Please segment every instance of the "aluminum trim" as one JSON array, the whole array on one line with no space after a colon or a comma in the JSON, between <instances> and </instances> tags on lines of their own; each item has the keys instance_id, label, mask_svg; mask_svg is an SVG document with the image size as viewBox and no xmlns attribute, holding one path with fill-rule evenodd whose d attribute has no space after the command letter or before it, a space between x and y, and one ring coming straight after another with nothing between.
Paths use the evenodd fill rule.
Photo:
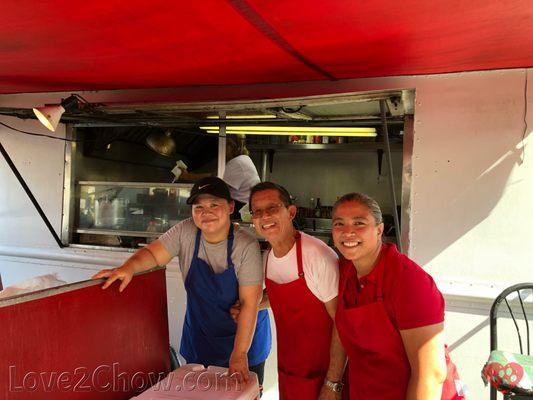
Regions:
<instances>
[{"instance_id":1,"label":"aluminum trim","mask_svg":"<svg viewBox=\"0 0 533 400\"><path fill-rule=\"evenodd\" d=\"M412 250L411 247L411 219L412 197L412 162L414 139L414 115L406 115L405 118L403 144L402 177L402 197L401 202L402 206L401 213L401 239L402 247L406 255L410 256Z\"/></svg>"},{"instance_id":2,"label":"aluminum trim","mask_svg":"<svg viewBox=\"0 0 533 400\"><path fill-rule=\"evenodd\" d=\"M380 100L380 107L382 120L384 141L385 147L385 151L389 175L389 182L390 194L392 199L393 207L393 213L395 229L395 235L398 248L399 252L403 252L403 247L400 239L401 235L397 207L398 203L396 197L396 191L394 181L394 170L392 164L391 151L390 147L388 130L386 113L387 105L386 100Z\"/></svg>"},{"instance_id":3,"label":"aluminum trim","mask_svg":"<svg viewBox=\"0 0 533 400\"><path fill-rule=\"evenodd\" d=\"M72 231L74 220L74 202L72 196L75 192L73 178L75 165L74 160L76 147L76 143L71 141L74 137L74 129L71 124L67 124L66 127L65 138L70 140L65 141L64 157L63 188L63 198L62 219L61 224L62 228L61 233L61 240L65 245L69 245L72 241Z\"/></svg>"},{"instance_id":4,"label":"aluminum trim","mask_svg":"<svg viewBox=\"0 0 533 400\"><path fill-rule=\"evenodd\" d=\"M48 297L96 285L100 285L105 282L105 278L93 280L92 279L54 287L32 292L22 294L2 299L0 299L0 308ZM149 270L137 273L133 276L137 276L156 271L167 269L163 266L159 266Z\"/></svg>"}]
</instances>

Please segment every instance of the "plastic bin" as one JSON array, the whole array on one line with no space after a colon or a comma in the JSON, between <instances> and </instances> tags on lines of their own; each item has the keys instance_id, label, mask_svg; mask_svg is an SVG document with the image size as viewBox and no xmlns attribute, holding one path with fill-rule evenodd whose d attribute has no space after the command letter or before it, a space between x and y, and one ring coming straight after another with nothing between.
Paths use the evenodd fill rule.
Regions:
<instances>
[{"instance_id":1,"label":"plastic bin","mask_svg":"<svg viewBox=\"0 0 533 400\"><path fill-rule=\"evenodd\" d=\"M239 383L234 379L228 377L226 368L211 366L207 368L198 364L187 364L169 373L167 377L136 397L131 398L137 400L198 400L254 400L259 398L259 387L257 375L250 371L250 380L246 383Z\"/></svg>"}]
</instances>

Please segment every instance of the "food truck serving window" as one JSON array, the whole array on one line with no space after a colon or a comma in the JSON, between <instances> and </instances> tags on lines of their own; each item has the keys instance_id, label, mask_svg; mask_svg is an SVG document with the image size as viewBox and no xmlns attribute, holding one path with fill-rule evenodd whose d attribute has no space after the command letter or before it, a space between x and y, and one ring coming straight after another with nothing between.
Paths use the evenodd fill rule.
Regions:
<instances>
[{"instance_id":1,"label":"food truck serving window","mask_svg":"<svg viewBox=\"0 0 533 400\"><path fill-rule=\"evenodd\" d=\"M154 119L151 127L132 125L131 110L113 110L117 119L123 112L124 126L103 127L82 123L73 126L71 133L77 144L69 148L65 181L66 190L64 208L68 211L63 222L63 240L71 244L128 248L136 248L152 241L179 221L191 216L186 201L194 180L206 175L222 175L225 163L230 161L232 152L225 154L231 141L225 138L239 136L262 181L269 180L286 186L299 209L295 221L298 229L315 236L331 245L331 208L338 197L346 193L357 191L368 193L382 205L385 224L385 236L399 244L398 213L408 211L402 208L402 193L409 193L403 182L404 144L412 140L412 90L375 94L338 95L331 99L300 99L279 103L268 101L261 105L231 104L226 106L227 110L197 110L194 105L170 118L168 109L161 110L160 120ZM254 231L244 207L243 212L235 216L243 227ZM389 151L393 179L389 179Z\"/></svg>"}]
</instances>

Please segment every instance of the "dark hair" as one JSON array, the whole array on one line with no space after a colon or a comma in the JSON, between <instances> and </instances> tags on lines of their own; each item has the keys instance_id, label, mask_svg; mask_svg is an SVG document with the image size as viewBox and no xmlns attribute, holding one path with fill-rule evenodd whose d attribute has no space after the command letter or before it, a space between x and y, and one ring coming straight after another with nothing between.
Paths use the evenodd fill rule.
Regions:
<instances>
[{"instance_id":1,"label":"dark hair","mask_svg":"<svg viewBox=\"0 0 533 400\"><path fill-rule=\"evenodd\" d=\"M249 155L249 151L246 147L246 139L245 135L230 135L226 137L226 145L233 158L242 155Z\"/></svg>"},{"instance_id":2,"label":"dark hair","mask_svg":"<svg viewBox=\"0 0 533 400\"><path fill-rule=\"evenodd\" d=\"M292 200L288 191L282 186L272 182L263 182L259 183L252 187L250 192L249 203L251 210L253 195L258 192L268 190L273 190L277 191L282 202L286 207L293 204Z\"/></svg>"},{"instance_id":3,"label":"dark hair","mask_svg":"<svg viewBox=\"0 0 533 400\"><path fill-rule=\"evenodd\" d=\"M349 202L355 202L363 205L367 207L370 211L375 220L377 226L383 222L382 212L378 203L374 199L369 196L365 194L361 193L352 192L344 195L336 201L333 207L332 214L334 214L338 206L344 203Z\"/></svg>"}]
</instances>

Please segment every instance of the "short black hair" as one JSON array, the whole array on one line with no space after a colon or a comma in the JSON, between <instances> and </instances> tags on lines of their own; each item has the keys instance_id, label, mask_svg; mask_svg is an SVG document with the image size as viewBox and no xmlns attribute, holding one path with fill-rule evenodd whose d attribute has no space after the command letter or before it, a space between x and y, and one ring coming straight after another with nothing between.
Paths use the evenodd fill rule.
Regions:
<instances>
[{"instance_id":1,"label":"short black hair","mask_svg":"<svg viewBox=\"0 0 533 400\"><path fill-rule=\"evenodd\" d=\"M286 207L293 204L291 197L288 191L282 186L272 182L267 181L256 184L250 191L249 204L251 210L253 195L258 192L268 190L273 190L277 191L282 202Z\"/></svg>"}]
</instances>

